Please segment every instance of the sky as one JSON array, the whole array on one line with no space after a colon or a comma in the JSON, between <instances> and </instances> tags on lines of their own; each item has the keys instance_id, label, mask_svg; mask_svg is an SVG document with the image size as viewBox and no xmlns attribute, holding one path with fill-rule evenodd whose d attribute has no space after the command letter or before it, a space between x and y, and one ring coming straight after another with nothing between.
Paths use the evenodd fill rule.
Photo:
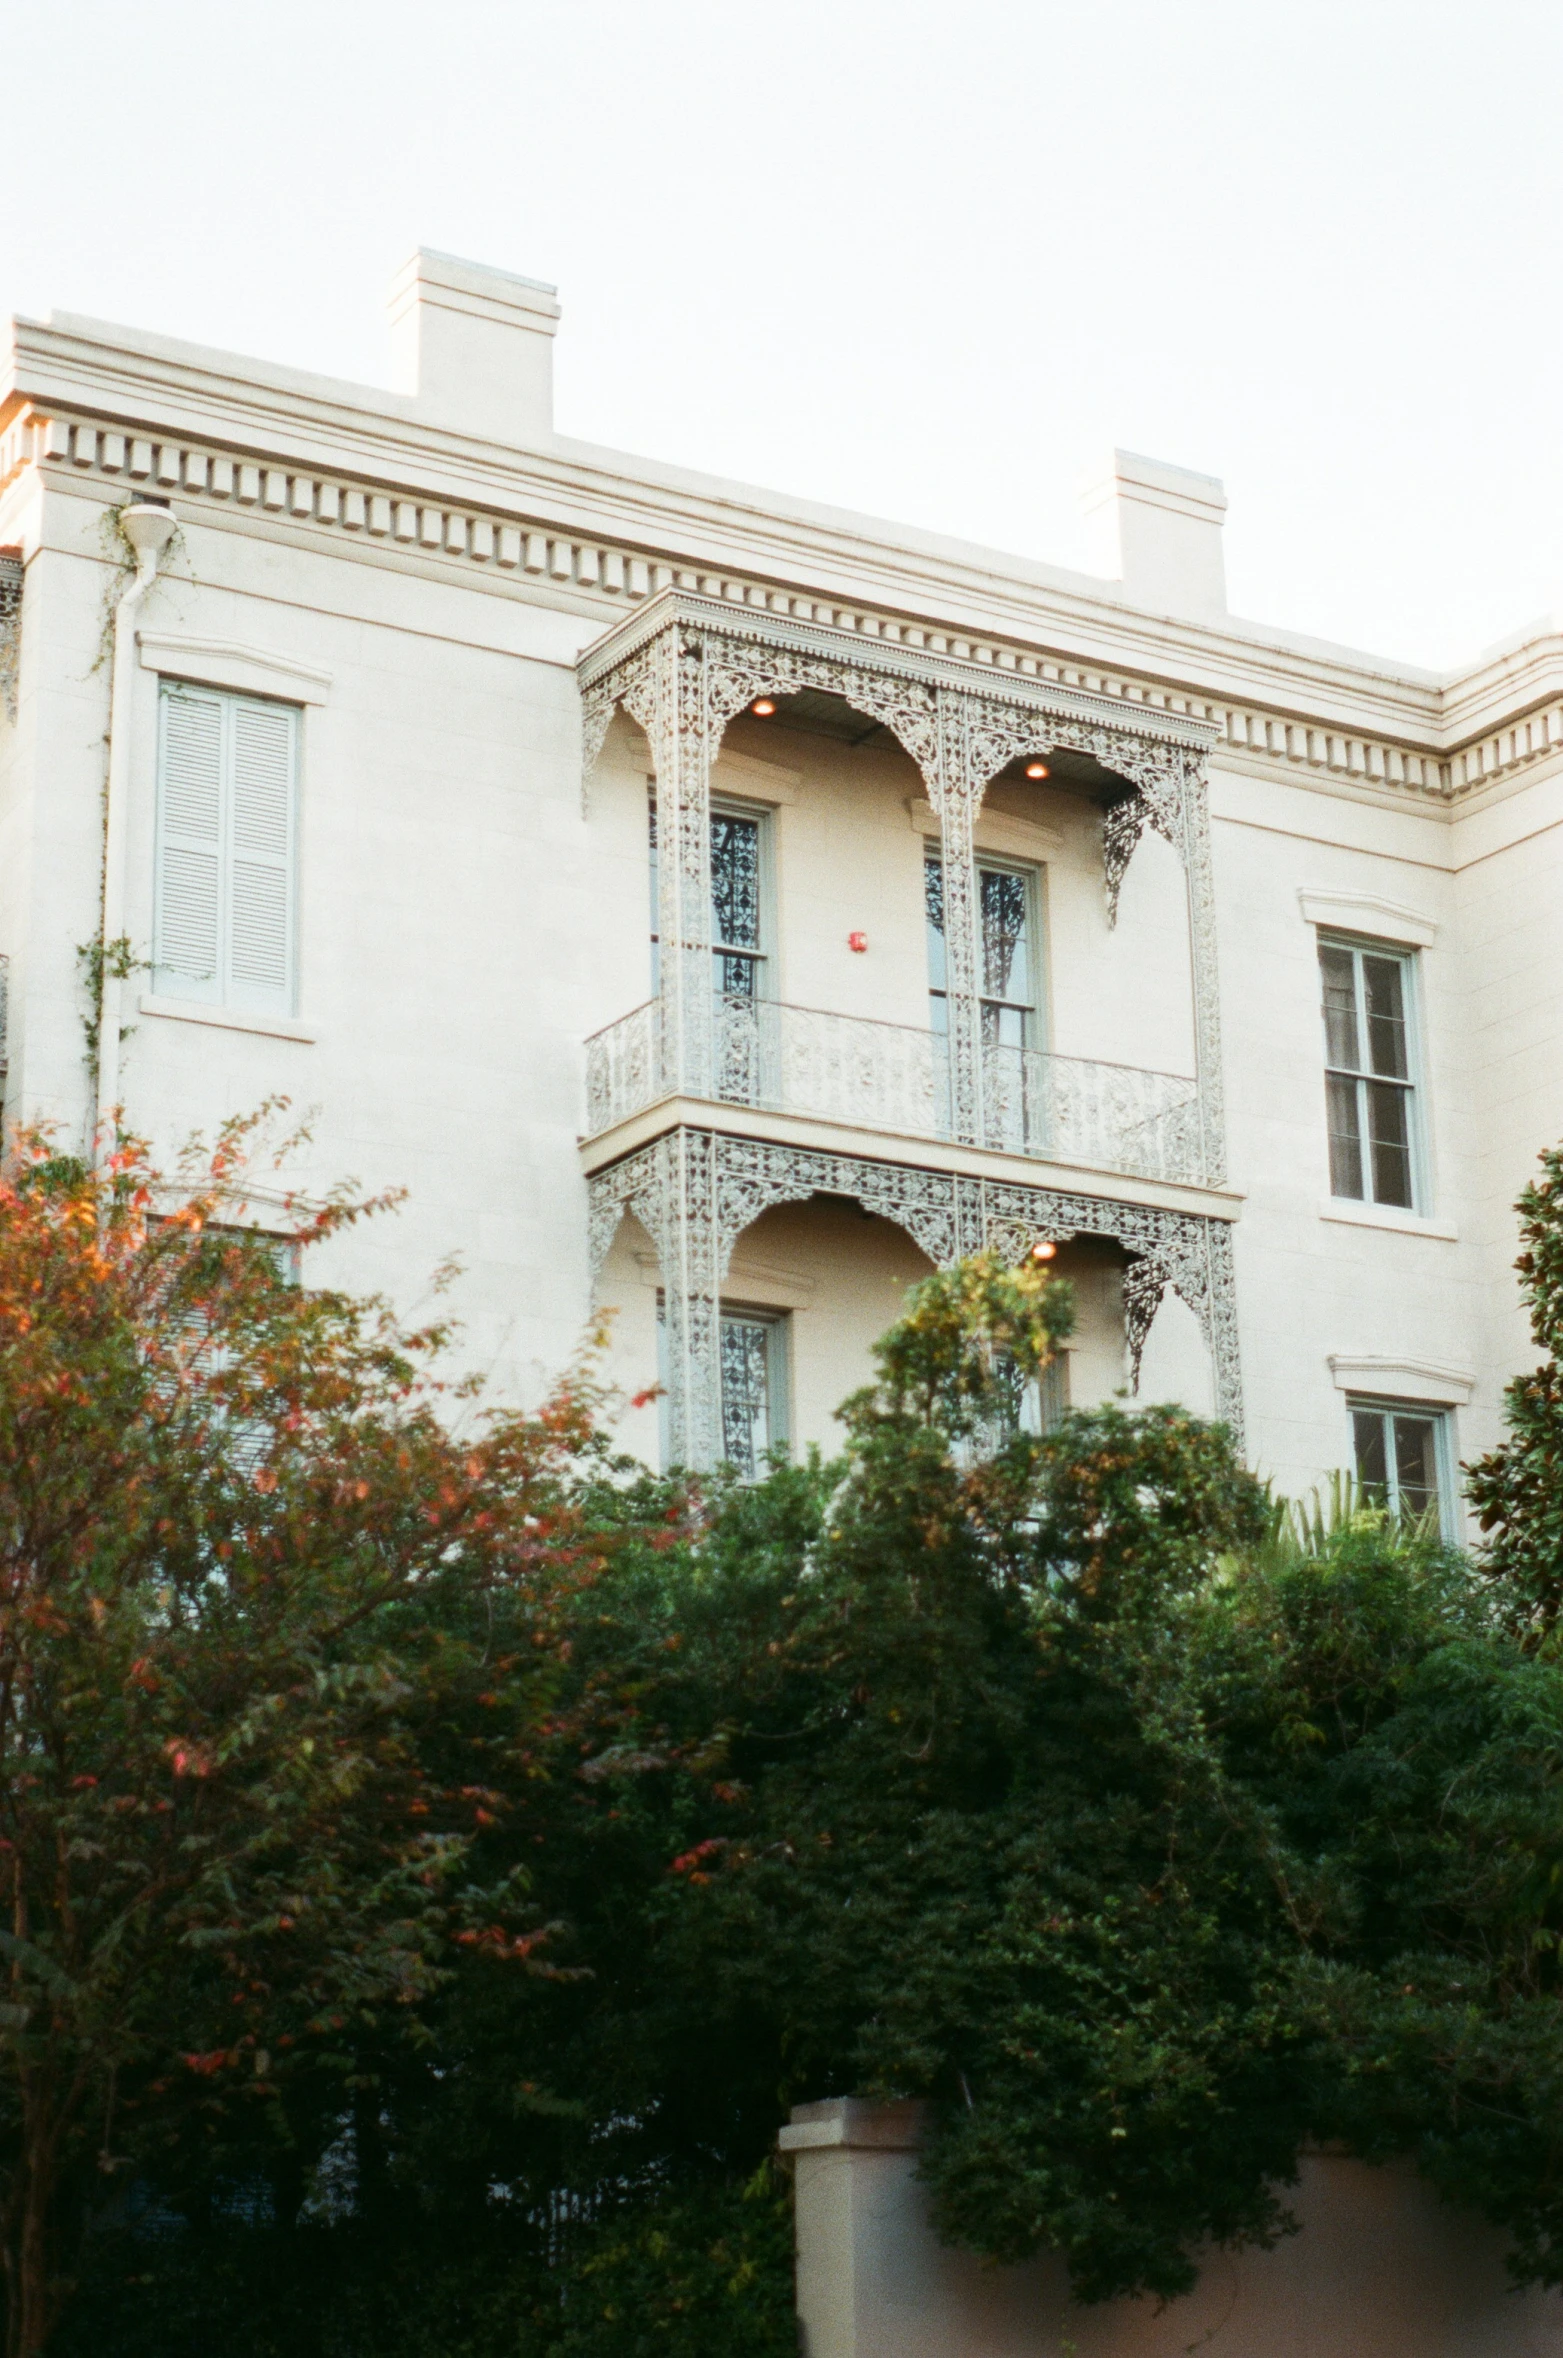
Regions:
<instances>
[{"instance_id":1,"label":"sky","mask_svg":"<svg viewBox=\"0 0 1563 2358\"><path fill-rule=\"evenodd\" d=\"M0 313L74 310L369 383L388 382L384 290L418 242L558 284L564 309L555 365L560 432L1071 566L1086 563L1076 490L1115 444L1223 478L1232 612L1432 668L1455 664L1563 602L1562 6L1558 0L966 0L424 0L265 0L0 0L6 197L0 205Z\"/></svg>"}]
</instances>

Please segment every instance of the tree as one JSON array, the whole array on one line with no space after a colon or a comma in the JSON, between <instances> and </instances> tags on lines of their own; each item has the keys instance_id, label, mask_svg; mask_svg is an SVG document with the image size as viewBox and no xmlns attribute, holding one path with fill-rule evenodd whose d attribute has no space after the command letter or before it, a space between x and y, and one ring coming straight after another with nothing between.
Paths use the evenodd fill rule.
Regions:
<instances>
[{"instance_id":1,"label":"tree","mask_svg":"<svg viewBox=\"0 0 1563 2358\"><path fill-rule=\"evenodd\" d=\"M920 2095L931 2109L923 2166L942 2233L997 2260L1057 2247L1082 2297L1186 2288L1202 2241L1262 2242L1288 2231L1287 2187L1310 2141L1412 2162L1446 2195L1508 2228L1521 2276L1563 2282L1563 2060L1558 1959L1563 1933L1563 1666L1512 1627L1501 1589L1427 1533L1345 1505L1333 1520L1281 1514L1215 1429L1173 1408L1094 1408L1036 1435L1010 1411L1069 1318L1067 1290L985 1259L930 1279L880 1346L876 1381L847 1403L840 1460L777 1461L762 1481L661 1479L586 1462L565 1500L594 1569L563 1596L552 1712L512 1741L497 1714L485 1776L507 1801L481 1839L490 1876L526 1869L558 1980L505 1976L482 1947L416 2009L417 2040L355 2016L339 2044L374 2113L339 2207L200 2221L199 2176L149 2166L143 2184L187 2221L183 2234L126 2238L134 2308L98 2309L97 2341L178 2358L219 2338L245 2358L632 2358L786 2348L791 2290L774 2195L745 2202L792 2102L834 2094ZM472 1697L417 1727L431 1760L476 1741L485 1713ZM343 2116L283 2092L295 2141L322 2157ZM459 1582L438 1600L451 1645L470 1646L474 1608ZM250 2115L249 2161L234 2146L230 2186L265 2173L265 2123Z\"/></svg>"},{"instance_id":2,"label":"tree","mask_svg":"<svg viewBox=\"0 0 1563 2358\"><path fill-rule=\"evenodd\" d=\"M1285 2191L1309 2142L1337 2142L1374 2161L1409 2156L1443 2192L1509 2229L1522 2276L1563 2282L1563 2065L1557 1960L1563 1924L1563 1671L1525 1656L1469 1563L1369 1510L1324 1523L1281 1518L1217 1431L1173 1409L1099 1409L979 1448L985 1384L1002 1361L979 1271L936 1280L880 1348L881 1382L849 1403L842 1465L780 1469L759 1488L718 1490L682 1547L626 1552L594 1596L578 1659L611 1698L558 1900L601 1978L579 1990L578 2048L557 2047L555 2086L621 2090L616 2165L745 2168L788 2102L833 2093L920 2094L933 2108L924 2166L943 2233L998 2260L1059 2248L1083 2297L1186 2289L1200 2243L1266 2241L1289 2228Z\"/></svg>"},{"instance_id":3,"label":"tree","mask_svg":"<svg viewBox=\"0 0 1563 2358\"><path fill-rule=\"evenodd\" d=\"M1563 1302L1563 1146L1542 1152L1540 1177L1525 1188L1515 1206L1521 1217L1522 1250L1516 1263L1541 1365L1512 1381L1505 1392L1508 1434L1502 1445L1467 1469L1468 1495L1489 1540L1485 1555L1486 1569L1527 1622L1534 1643L1553 1637L1563 1608Z\"/></svg>"},{"instance_id":4,"label":"tree","mask_svg":"<svg viewBox=\"0 0 1563 2358\"><path fill-rule=\"evenodd\" d=\"M84 2223L129 2172L178 2147L217 2150L234 2119L280 2113L295 2082L351 2082L354 2043L413 2013L466 1947L545 1971L519 1872L486 1867L483 1840L504 1812L496 1780L452 1726L498 1719L513 1746L553 1711L563 1595L590 1572L563 1475L589 1430L589 1400L566 1386L537 1419L493 1418L460 1435L461 1409L429 1372L441 1332L402 1332L383 1308L293 1284L272 1243L245 1226L243 1167L255 1125L234 1124L206 1160L164 1179L132 1143L97 1174L24 1137L0 1186L0 1952L0 2202L11 2358L32 2358L49 2342ZM291 1206L286 1250L301 1253L377 1207L344 1197L311 1214Z\"/></svg>"}]
</instances>

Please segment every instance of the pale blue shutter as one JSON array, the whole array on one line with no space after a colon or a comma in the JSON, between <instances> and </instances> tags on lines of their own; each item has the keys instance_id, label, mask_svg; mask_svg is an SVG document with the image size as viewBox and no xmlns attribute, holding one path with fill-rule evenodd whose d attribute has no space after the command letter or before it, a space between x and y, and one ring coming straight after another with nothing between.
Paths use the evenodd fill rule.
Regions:
<instances>
[{"instance_id":1,"label":"pale blue shutter","mask_svg":"<svg viewBox=\"0 0 1563 2358\"><path fill-rule=\"evenodd\" d=\"M169 995L213 999L220 997L220 968L224 699L199 690L165 685L160 701L159 799L153 959L155 987Z\"/></svg>"},{"instance_id":2,"label":"pale blue shutter","mask_svg":"<svg viewBox=\"0 0 1563 2358\"><path fill-rule=\"evenodd\" d=\"M231 1004L281 1012L291 1011L295 792L297 712L285 706L235 699L233 706L231 811L231 873L228 960Z\"/></svg>"}]
</instances>

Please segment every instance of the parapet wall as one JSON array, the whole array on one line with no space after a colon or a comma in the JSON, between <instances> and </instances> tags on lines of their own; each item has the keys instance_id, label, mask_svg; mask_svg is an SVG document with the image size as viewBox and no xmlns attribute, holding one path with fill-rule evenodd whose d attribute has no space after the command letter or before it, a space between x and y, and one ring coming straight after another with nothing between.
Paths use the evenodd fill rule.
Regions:
<instances>
[{"instance_id":1,"label":"parapet wall","mask_svg":"<svg viewBox=\"0 0 1563 2358\"><path fill-rule=\"evenodd\" d=\"M1563 2358L1563 2295L1513 2291L1504 2267L1502 2239L1482 2223L1447 2209L1413 2172L1324 2157L1307 2160L1292 2202L1302 2230L1269 2252L1210 2253L1193 2294L1161 2307L1148 2299L1082 2307L1070 2302L1063 2264L1053 2258L1001 2269L940 2245L929 2223L926 2196L916 2177L919 2107L842 2101L798 2107L780 2141L796 2172L799 2305L803 2358L1189 2358L1471 2358Z\"/></svg>"}]
</instances>

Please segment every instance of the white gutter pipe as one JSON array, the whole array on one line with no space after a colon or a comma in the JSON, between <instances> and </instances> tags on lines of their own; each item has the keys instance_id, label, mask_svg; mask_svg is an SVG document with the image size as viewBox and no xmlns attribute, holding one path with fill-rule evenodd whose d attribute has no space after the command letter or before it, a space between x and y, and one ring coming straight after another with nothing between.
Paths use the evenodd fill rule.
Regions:
<instances>
[{"instance_id":1,"label":"white gutter pipe","mask_svg":"<svg viewBox=\"0 0 1563 2358\"><path fill-rule=\"evenodd\" d=\"M137 661L134 622L139 607L156 580L162 555L177 529L177 520L168 504L147 501L130 504L119 516L120 529L136 556L135 576L116 604L109 726L109 754L105 803L101 935L103 965L97 1043L97 1097L95 1113L95 1156L100 1162L114 1151L119 1084L123 983L108 971L112 945L123 936L132 755L132 698Z\"/></svg>"}]
</instances>

